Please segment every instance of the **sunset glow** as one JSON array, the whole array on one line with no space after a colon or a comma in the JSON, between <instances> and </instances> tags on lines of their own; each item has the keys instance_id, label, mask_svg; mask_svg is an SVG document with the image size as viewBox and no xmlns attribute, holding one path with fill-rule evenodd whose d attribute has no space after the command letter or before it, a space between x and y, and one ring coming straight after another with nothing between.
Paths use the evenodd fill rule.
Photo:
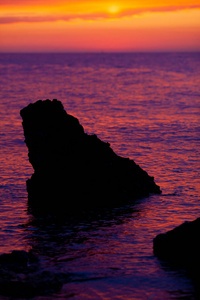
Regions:
<instances>
[{"instance_id":1,"label":"sunset glow","mask_svg":"<svg viewBox=\"0 0 200 300\"><path fill-rule=\"evenodd\" d=\"M119 6L117 5L112 5L110 6L109 6L108 10L109 12L114 14L119 12L120 10Z\"/></svg>"},{"instance_id":2,"label":"sunset glow","mask_svg":"<svg viewBox=\"0 0 200 300\"><path fill-rule=\"evenodd\" d=\"M150 2L145 0L139 1L132 1L128 0L112 2L112 1L88 1L40 0L2 0L0 4L0 52L17 52L46 51L50 52L55 51L126 51L200 51L200 2L193 0L188 5L188 1L154 1Z\"/></svg>"}]
</instances>

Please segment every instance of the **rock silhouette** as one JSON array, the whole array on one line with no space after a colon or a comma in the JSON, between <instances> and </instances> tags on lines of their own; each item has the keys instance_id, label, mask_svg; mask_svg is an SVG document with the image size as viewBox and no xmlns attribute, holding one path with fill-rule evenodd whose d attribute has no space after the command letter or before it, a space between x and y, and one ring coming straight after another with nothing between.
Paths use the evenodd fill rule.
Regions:
<instances>
[{"instance_id":1,"label":"rock silhouette","mask_svg":"<svg viewBox=\"0 0 200 300\"><path fill-rule=\"evenodd\" d=\"M151 193L161 193L159 186L156 185L153 177L151 177L132 160L116 155L108 143L102 141L95 135L87 135L77 119L66 112L61 102L55 99L53 101L47 100L41 100L29 105L21 110L20 113L23 120L23 125L25 140L29 153L29 160L34 169L34 173L31 178L27 180L27 187L29 203L33 211L47 212L47 211L55 213L63 211L67 212L73 209L77 210L87 208L92 208L108 206L113 206L147 196Z\"/></svg>"},{"instance_id":2,"label":"rock silhouette","mask_svg":"<svg viewBox=\"0 0 200 300\"><path fill-rule=\"evenodd\" d=\"M28 252L21 250L15 250L11 253L7 253L0 255L0 295L15 297L26 298L34 297L40 295L47 295L59 291L64 283L69 281L69 274L59 273L55 273L51 271L42 269L39 260L37 256L30 251Z\"/></svg>"},{"instance_id":3,"label":"rock silhouette","mask_svg":"<svg viewBox=\"0 0 200 300\"><path fill-rule=\"evenodd\" d=\"M154 253L157 257L165 261L167 261L172 265L177 267L184 268L192 278L197 288L197 291L200 297L200 272L199 274L200 266L200 218L190 222L185 222L179 226L168 232L163 234L159 234L153 241L153 245Z\"/></svg>"}]
</instances>

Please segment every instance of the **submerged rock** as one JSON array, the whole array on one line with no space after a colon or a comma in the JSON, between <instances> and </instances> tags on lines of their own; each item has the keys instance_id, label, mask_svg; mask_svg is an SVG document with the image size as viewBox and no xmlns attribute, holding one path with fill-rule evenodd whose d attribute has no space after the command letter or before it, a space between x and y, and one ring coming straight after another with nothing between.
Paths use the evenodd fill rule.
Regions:
<instances>
[{"instance_id":1,"label":"submerged rock","mask_svg":"<svg viewBox=\"0 0 200 300\"><path fill-rule=\"evenodd\" d=\"M40 265L38 257L31 252L21 251L15 250L11 253L8 253L0 255L0 295L26 298L49 294L59 291L64 283L69 280L69 275L61 273L55 273L47 270L43 270Z\"/></svg>"},{"instance_id":2,"label":"submerged rock","mask_svg":"<svg viewBox=\"0 0 200 300\"><path fill-rule=\"evenodd\" d=\"M11 252L13 253L4 254L0 255L0 264L2 268L5 268L10 270L11 271L15 272L20 273L20 272L25 273L31 272L37 270L38 266L39 260L36 255L34 255L31 251L27 252L22 250L15 250Z\"/></svg>"},{"instance_id":3,"label":"submerged rock","mask_svg":"<svg viewBox=\"0 0 200 300\"><path fill-rule=\"evenodd\" d=\"M191 222L186 222L182 224L174 229L163 234L159 234L153 241L153 246L154 254L159 258L165 261L167 261L172 265L178 267L184 268L194 281L196 286L198 289L199 297L200 295L200 218L199 218Z\"/></svg>"},{"instance_id":4,"label":"submerged rock","mask_svg":"<svg viewBox=\"0 0 200 300\"><path fill-rule=\"evenodd\" d=\"M44 101L40 100L23 108L20 112L23 122L25 141L29 151L29 160L34 169L34 173L31 178L27 181L27 187L29 203L34 211L50 211L55 213L72 209L80 210L86 207L100 207L117 205L117 204L147 196L151 193L161 193L160 188L154 183L154 178L149 175L130 159L121 157L115 154L108 143L102 141L95 135L89 135L85 133L77 118L70 115L65 111L61 102L54 99L53 101L47 100Z\"/></svg>"}]
</instances>

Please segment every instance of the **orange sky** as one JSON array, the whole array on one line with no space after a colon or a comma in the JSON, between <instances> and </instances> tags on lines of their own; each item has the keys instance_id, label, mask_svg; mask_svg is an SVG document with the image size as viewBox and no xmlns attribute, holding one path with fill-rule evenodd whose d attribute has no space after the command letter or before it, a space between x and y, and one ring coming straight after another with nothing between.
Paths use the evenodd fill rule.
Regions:
<instances>
[{"instance_id":1,"label":"orange sky","mask_svg":"<svg viewBox=\"0 0 200 300\"><path fill-rule=\"evenodd\" d=\"M196 51L200 51L200 1L191 0L188 5L188 1L170 0L166 1L156 0L149 1L145 0L125 0L107 1L101 0L95 1L75 0L0 0L0 52L36 52L46 51L51 52L55 51L59 52L72 51Z\"/></svg>"}]
</instances>

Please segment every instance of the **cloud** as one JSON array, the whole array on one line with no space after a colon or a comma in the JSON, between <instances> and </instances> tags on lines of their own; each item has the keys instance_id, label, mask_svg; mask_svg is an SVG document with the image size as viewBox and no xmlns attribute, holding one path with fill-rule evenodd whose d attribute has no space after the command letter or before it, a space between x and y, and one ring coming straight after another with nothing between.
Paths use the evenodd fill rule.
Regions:
<instances>
[{"instance_id":1,"label":"cloud","mask_svg":"<svg viewBox=\"0 0 200 300\"><path fill-rule=\"evenodd\" d=\"M172 6L154 7L141 8L135 9L131 9L121 12L120 15L122 17L138 15L146 13L165 12L172 12L184 10L199 9L200 9L200 5L175 6L174 5Z\"/></svg>"},{"instance_id":2,"label":"cloud","mask_svg":"<svg viewBox=\"0 0 200 300\"><path fill-rule=\"evenodd\" d=\"M36 22L49 22L64 21L81 20L92 20L105 19L109 16L106 14L101 13L97 14L77 14L53 15L30 15L32 14L25 16L10 16L0 17L0 24L7 24L23 22L25 23Z\"/></svg>"},{"instance_id":3,"label":"cloud","mask_svg":"<svg viewBox=\"0 0 200 300\"><path fill-rule=\"evenodd\" d=\"M53 14L29 13L21 15L13 14L0 16L0 24L8 24L24 22L24 23L47 22L65 21L80 20L91 20L96 21L94 20L114 19L118 19L126 17L132 17L146 13L172 12L176 11L196 9L200 9L200 5L187 5L183 6L174 6L152 7L144 7L140 8L123 10L113 14L109 13L110 12L85 13L61 14Z\"/></svg>"}]
</instances>

